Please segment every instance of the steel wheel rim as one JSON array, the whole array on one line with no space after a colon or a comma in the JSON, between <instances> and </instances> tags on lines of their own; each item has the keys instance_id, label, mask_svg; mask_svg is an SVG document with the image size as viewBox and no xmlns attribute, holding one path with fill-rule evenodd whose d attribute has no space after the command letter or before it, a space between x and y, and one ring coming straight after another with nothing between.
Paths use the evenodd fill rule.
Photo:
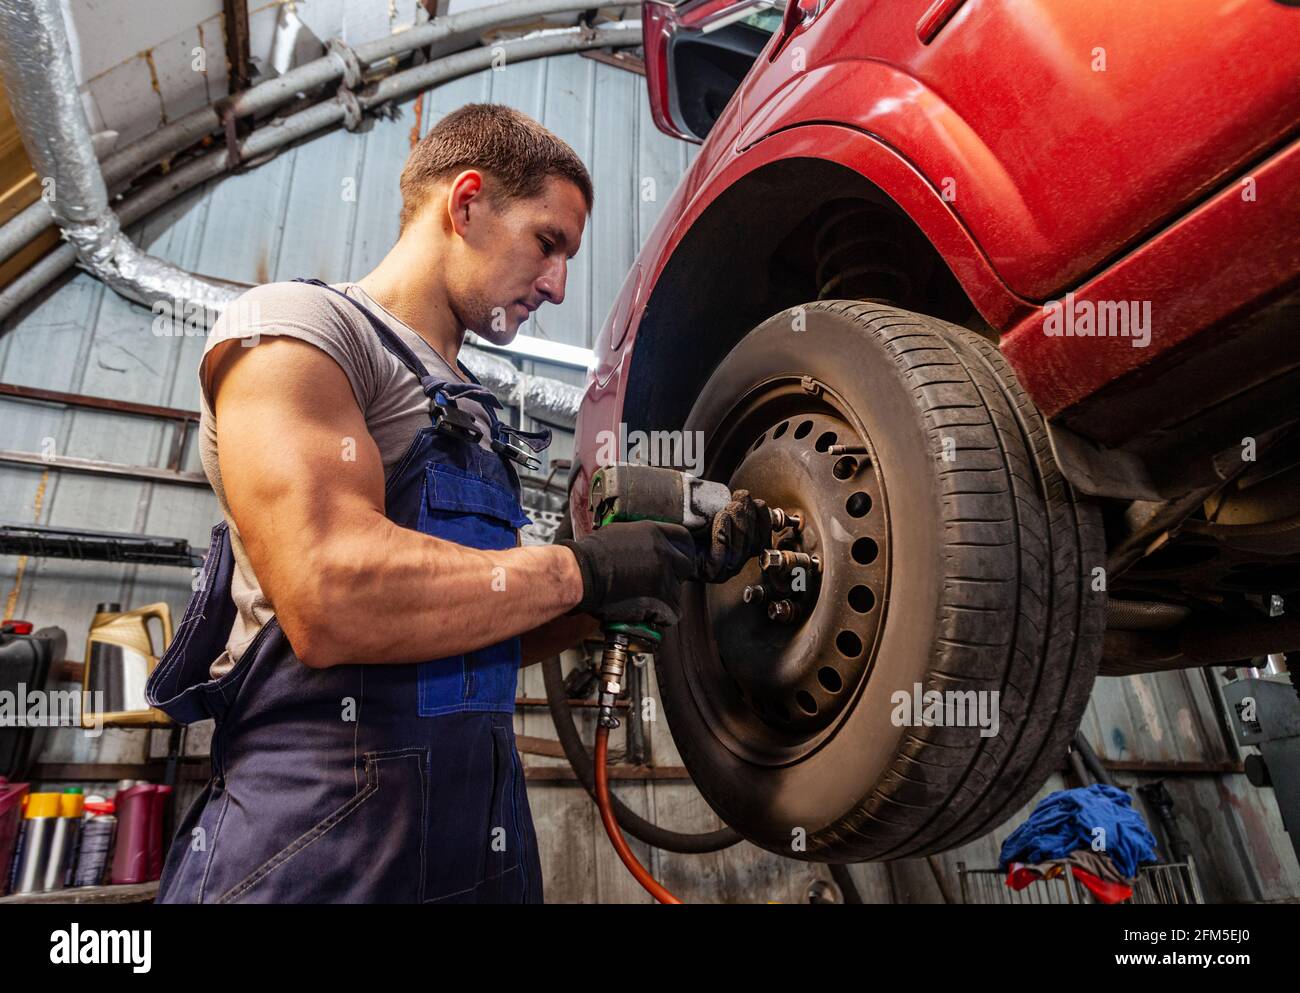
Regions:
<instances>
[{"instance_id":1,"label":"steel wheel rim","mask_svg":"<svg viewBox=\"0 0 1300 993\"><path fill-rule=\"evenodd\" d=\"M750 562L736 579L695 591L689 607L695 622L696 642L717 647L683 660L686 685L716 738L738 758L760 765L786 765L804 758L834 736L869 679L887 612L890 550L887 493L875 449L857 417L833 390L804 376L771 380L751 390L735 405L706 442L706 478L727 480L776 506L804 514L805 526L797 541L786 531L774 545L819 555L821 576L810 576L801 615L789 625L767 620L763 605L743 602L742 590L758 583L763 575L756 562ZM864 448L846 473L844 456L830 451L835 444ZM854 558L855 547L869 550Z\"/></svg>"}]
</instances>

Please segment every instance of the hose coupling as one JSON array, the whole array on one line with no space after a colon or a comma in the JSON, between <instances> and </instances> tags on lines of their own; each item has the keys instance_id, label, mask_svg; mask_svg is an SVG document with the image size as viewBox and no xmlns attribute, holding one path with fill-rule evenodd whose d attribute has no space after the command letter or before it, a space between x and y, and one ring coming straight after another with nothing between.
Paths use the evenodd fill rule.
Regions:
<instances>
[{"instance_id":1,"label":"hose coupling","mask_svg":"<svg viewBox=\"0 0 1300 993\"><path fill-rule=\"evenodd\" d=\"M600 687L598 696L599 710L598 724L602 727L613 729L619 727L620 723L615 714L615 705L618 697L622 690L623 678L627 668L629 639L625 634L611 633L607 637L602 655L599 676Z\"/></svg>"}]
</instances>

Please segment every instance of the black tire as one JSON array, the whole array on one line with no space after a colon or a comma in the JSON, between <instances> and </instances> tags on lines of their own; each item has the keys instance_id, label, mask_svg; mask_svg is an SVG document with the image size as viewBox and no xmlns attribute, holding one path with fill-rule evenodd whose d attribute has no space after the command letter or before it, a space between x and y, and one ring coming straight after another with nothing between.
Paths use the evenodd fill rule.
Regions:
<instances>
[{"instance_id":1,"label":"black tire","mask_svg":"<svg viewBox=\"0 0 1300 993\"><path fill-rule=\"evenodd\" d=\"M1104 540L1097 508L1075 494L1053 461L1043 421L992 344L967 329L879 304L823 301L777 315L748 334L715 370L685 425L704 434L707 478L738 480L765 440L784 437L784 429L763 427L772 417L805 429L799 404L839 419L869 453L847 481L832 472L838 456L819 442L798 465L812 487L806 536L825 563L816 603L795 626L766 633L783 665L861 668L836 691L820 692L799 720L786 721L737 675L736 639L716 621L741 616L726 588L690 591L681 624L669 631L656 661L666 719L688 770L717 814L749 840L773 852L810 861L838 862L907 857L938 852L985 834L1023 806L1061 762L1086 706L1100 656L1106 595L1093 589L1093 570L1104 564ZM909 692L915 683L929 690L998 692L998 733L985 736L978 726L896 726L890 719L895 691ZM861 566L848 556L858 539L818 507L837 507L868 476L879 503L857 519L881 544L877 561ZM842 622L844 590L853 582L877 584L874 605ZM858 625L846 651L824 634L850 623ZM732 584L756 582L754 565ZM845 663L855 639L860 660Z\"/></svg>"}]
</instances>

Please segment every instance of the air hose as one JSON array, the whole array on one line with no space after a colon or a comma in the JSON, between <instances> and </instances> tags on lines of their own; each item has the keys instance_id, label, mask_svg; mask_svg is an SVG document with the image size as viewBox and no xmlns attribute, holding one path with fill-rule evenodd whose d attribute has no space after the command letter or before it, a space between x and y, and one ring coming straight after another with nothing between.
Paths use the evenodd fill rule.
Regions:
<instances>
[{"instance_id":1,"label":"air hose","mask_svg":"<svg viewBox=\"0 0 1300 993\"><path fill-rule=\"evenodd\" d=\"M661 904L682 904L680 900L653 878L632 852L621 832L611 805L612 795L609 791L607 768L609 728L602 726L597 729L594 758L596 801L604 827L618 855L638 883Z\"/></svg>"},{"instance_id":2,"label":"air hose","mask_svg":"<svg viewBox=\"0 0 1300 993\"><path fill-rule=\"evenodd\" d=\"M703 854L722 850L738 843L742 839L735 831L727 827L701 834L690 834L664 829L640 817L610 793L610 807L619 825L636 839L663 850L683 854ZM595 769L577 730L564 686L560 659L557 655L542 662L547 700L561 746L577 777L592 798L598 802ZM603 768L604 760L598 760L598 765Z\"/></svg>"},{"instance_id":3,"label":"air hose","mask_svg":"<svg viewBox=\"0 0 1300 993\"><path fill-rule=\"evenodd\" d=\"M592 758L588 754L577 729L564 685L560 657L554 656L542 661L542 668L548 705L562 748L577 777L593 800L599 803ZM681 854L705 854L725 849L738 843L742 839L738 833L726 827L711 832L696 834L677 832L661 828L639 816L611 793L610 807L618 825L636 839L663 850ZM572 525L567 502L560 512L560 521L554 539L573 537ZM598 764L603 768L603 758Z\"/></svg>"}]
</instances>

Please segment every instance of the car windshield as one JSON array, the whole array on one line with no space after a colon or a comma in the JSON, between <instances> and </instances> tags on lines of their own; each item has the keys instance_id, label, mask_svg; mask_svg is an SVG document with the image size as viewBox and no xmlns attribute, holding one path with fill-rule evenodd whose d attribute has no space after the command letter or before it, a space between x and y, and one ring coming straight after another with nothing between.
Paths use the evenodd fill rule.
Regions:
<instances>
[{"instance_id":1,"label":"car windshield","mask_svg":"<svg viewBox=\"0 0 1300 993\"><path fill-rule=\"evenodd\" d=\"M768 34L772 34L779 28L786 5L786 0L757 0L753 5L756 9L737 21ZM674 0L674 6L680 7L689 2L689 0Z\"/></svg>"},{"instance_id":2,"label":"car windshield","mask_svg":"<svg viewBox=\"0 0 1300 993\"><path fill-rule=\"evenodd\" d=\"M773 34L779 27L782 19L784 4L780 3L772 8L758 11L749 15L740 22L762 31L767 34Z\"/></svg>"}]
</instances>

